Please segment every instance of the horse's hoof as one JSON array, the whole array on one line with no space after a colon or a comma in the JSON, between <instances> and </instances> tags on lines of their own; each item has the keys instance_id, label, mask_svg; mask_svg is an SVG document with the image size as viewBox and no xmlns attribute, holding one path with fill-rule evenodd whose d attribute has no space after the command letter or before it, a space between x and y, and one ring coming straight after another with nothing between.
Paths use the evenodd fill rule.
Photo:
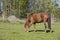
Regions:
<instances>
[{"instance_id":1,"label":"horse's hoof","mask_svg":"<svg viewBox=\"0 0 60 40\"><path fill-rule=\"evenodd\" d=\"M24 32L28 32L30 31L26 31Z\"/></svg>"},{"instance_id":2,"label":"horse's hoof","mask_svg":"<svg viewBox=\"0 0 60 40\"><path fill-rule=\"evenodd\" d=\"M29 32L28 30L27 32Z\"/></svg>"},{"instance_id":3,"label":"horse's hoof","mask_svg":"<svg viewBox=\"0 0 60 40\"><path fill-rule=\"evenodd\" d=\"M43 31L46 33L48 31Z\"/></svg>"},{"instance_id":4,"label":"horse's hoof","mask_svg":"<svg viewBox=\"0 0 60 40\"><path fill-rule=\"evenodd\" d=\"M38 32L36 30L33 32Z\"/></svg>"},{"instance_id":5,"label":"horse's hoof","mask_svg":"<svg viewBox=\"0 0 60 40\"><path fill-rule=\"evenodd\" d=\"M54 30L50 31L52 33L55 31L52 31Z\"/></svg>"}]
</instances>

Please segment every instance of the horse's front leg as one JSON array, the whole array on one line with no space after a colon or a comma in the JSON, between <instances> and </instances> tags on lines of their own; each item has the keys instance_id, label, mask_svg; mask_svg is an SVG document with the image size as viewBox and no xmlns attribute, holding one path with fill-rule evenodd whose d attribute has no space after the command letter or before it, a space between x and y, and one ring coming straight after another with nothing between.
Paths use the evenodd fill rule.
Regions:
<instances>
[{"instance_id":1,"label":"horse's front leg","mask_svg":"<svg viewBox=\"0 0 60 40\"><path fill-rule=\"evenodd\" d=\"M31 26L32 23L31 22L27 24L25 28L25 31L28 32L29 32L29 30Z\"/></svg>"},{"instance_id":2,"label":"horse's front leg","mask_svg":"<svg viewBox=\"0 0 60 40\"><path fill-rule=\"evenodd\" d=\"M29 26L26 26L25 28L25 32L29 32Z\"/></svg>"},{"instance_id":3,"label":"horse's front leg","mask_svg":"<svg viewBox=\"0 0 60 40\"><path fill-rule=\"evenodd\" d=\"M34 32L36 32L36 23L34 23Z\"/></svg>"}]
</instances>

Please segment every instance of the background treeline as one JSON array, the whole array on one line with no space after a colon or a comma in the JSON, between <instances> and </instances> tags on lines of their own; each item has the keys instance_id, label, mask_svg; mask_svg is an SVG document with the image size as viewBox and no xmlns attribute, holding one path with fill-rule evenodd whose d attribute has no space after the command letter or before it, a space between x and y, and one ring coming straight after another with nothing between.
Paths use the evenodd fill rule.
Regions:
<instances>
[{"instance_id":1,"label":"background treeline","mask_svg":"<svg viewBox=\"0 0 60 40\"><path fill-rule=\"evenodd\" d=\"M19 18L25 18L26 17L28 13L35 12L48 12L52 14L53 15L55 16L53 17L60 18L60 8L58 8L57 0L53 2L52 0L2 0L3 4L3 11L2 15L8 17L10 15L14 15Z\"/></svg>"}]
</instances>

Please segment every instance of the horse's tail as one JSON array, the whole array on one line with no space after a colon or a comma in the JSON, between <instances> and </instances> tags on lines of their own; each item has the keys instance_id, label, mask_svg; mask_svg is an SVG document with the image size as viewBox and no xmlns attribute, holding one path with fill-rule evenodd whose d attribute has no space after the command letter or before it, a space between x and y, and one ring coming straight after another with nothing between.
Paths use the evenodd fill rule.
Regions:
<instances>
[{"instance_id":1,"label":"horse's tail","mask_svg":"<svg viewBox=\"0 0 60 40\"><path fill-rule=\"evenodd\" d=\"M51 29L51 14L49 14L48 21L48 28Z\"/></svg>"}]
</instances>

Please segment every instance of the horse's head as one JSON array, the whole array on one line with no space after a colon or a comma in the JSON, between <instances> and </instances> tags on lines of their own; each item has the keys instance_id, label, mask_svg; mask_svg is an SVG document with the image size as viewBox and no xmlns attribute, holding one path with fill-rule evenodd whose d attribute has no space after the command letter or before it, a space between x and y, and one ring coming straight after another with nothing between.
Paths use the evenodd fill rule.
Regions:
<instances>
[{"instance_id":1,"label":"horse's head","mask_svg":"<svg viewBox=\"0 0 60 40\"><path fill-rule=\"evenodd\" d=\"M25 24L24 28L25 26L25 31L28 32L29 30L30 25L30 21L28 20L26 20Z\"/></svg>"}]
</instances>

